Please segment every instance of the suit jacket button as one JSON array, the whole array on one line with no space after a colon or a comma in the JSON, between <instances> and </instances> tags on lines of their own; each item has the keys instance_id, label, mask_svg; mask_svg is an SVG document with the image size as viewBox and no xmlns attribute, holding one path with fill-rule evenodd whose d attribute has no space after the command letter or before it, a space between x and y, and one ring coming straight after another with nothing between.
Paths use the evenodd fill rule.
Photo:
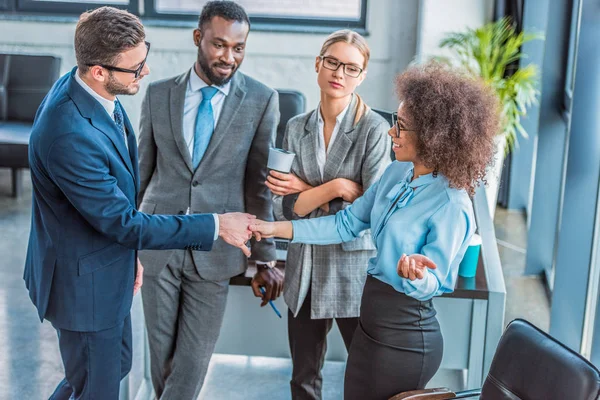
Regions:
<instances>
[{"instance_id":1,"label":"suit jacket button","mask_svg":"<svg viewBox=\"0 0 600 400\"><path fill-rule=\"evenodd\" d=\"M195 187L199 185L199 182L197 181L193 181L192 184L193 187Z\"/></svg>"}]
</instances>

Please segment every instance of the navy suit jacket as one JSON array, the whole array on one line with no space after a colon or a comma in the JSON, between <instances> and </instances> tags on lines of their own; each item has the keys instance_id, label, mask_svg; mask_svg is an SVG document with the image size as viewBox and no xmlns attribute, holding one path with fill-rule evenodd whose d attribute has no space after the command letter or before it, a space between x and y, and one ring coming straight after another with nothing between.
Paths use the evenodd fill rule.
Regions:
<instances>
[{"instance_id":1,"label":"navy suit jacket","mask_svg":"<svg viewBox=\"0 0 600 400\"><path fill-rule=\"evenodd\" d=\"M38 109L30 138L29 157L33 190L32 201L32 221L24 275L27 288L41 320L47 319L57 328L78 331L99 331L115 326L128 315L132 302L136 263L136 251L140 249L176 249L211 250L215 226L213 217L209 214L182 216L148 215L137 211L136 202L139 186L137 147L132 127L125 114L125 122L129 151L119 130L111 117L99 103L76 82L74 69L56 82Z\"/></svg>"}]
</instances>

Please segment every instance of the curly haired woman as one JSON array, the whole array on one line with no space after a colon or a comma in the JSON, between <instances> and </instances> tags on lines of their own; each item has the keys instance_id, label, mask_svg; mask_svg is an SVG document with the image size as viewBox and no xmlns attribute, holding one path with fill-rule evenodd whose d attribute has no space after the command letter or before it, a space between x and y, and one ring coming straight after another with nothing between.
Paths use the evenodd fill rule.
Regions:
<instances>
[{"instance_id":1,"label":"curly haired woman","mask_svg":"<svg viewBox=\"0 0 600 400\"><path fill-rule=\"evenodd\" d=\"M400 392L423 388L439 368L443 351L443 340L431 298L454 290L459 264L476 229L471 199L493 157L493 137L498 131L498 107L496 98L482 82L431 63L424 66L411 67L397 78L396 86L401 102L390 130L396 161L388 167L381 178L350 206L332 216L292 222L258 222L251 227L257 237L284 237L300 243L329 244L353 240L364 230L370 228L378 254L369 261L367 278L362 297L359 323L350 348L345 377L345 399L386 399Z\"/></svg>"}]
</instances>

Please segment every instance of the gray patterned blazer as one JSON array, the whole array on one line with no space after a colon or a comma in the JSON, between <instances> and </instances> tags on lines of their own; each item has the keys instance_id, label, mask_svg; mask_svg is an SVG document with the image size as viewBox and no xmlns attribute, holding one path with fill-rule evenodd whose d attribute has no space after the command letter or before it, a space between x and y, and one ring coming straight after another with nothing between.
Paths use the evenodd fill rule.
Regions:
<instances>
[{"instance_id":1,"label":"gray patterned blazer","mask_svg":"<svg viewBox=\"0 0 600 400\"><path fill-rule=\"evenodd\" d=\"M356 96L354 96L348 111L341 123L339 132L329 151L322 178L318 168L316 154L319 133L317 109L295 117L288 121L282 147L297 154L291 171L310 186L317 186L336 178L345 178L361 184L365 190L378 179L390 162L390 141L387 135L389 124L375 112L369 110L354 127ZM372 242L370 231L365 231L364 235L351 242L324 246L297 244L289 244L285 271L284 298L291 311L297 316L310 287L312 303L311 319L359 317L360 302L369 258L375 256L375 248ZM273 196L275 217L280 220L300 217L290 214L290 196ZM350 204L337 199L330 203L330 214ZM328 215L319 208L310 213L306 218L313 218ZM335 202L341 206L335 207Z\"/></svg>"}]
</instances>

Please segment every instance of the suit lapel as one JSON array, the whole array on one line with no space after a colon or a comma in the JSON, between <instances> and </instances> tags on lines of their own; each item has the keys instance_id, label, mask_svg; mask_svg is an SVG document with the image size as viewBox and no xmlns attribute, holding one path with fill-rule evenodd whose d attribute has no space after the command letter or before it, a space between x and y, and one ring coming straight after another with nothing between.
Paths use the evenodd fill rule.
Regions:
<instances>
[{"instance_id":1,"label":"suit lapel","mask_svg":"<svg viewBox=\"0 0 600 400\"><path fill-rule=\"evenodd\" d=\"M240 108L246 95L245 79L241 73L237 72L232 79L230 92L224 101L220 115L206 151L200 163L198 169L193 173L197 173L201 168L205 161L209 159L212 153L214 153L219 147L219 145L225 136L229 134L229 128Z\"/></svg>"},{"instance_id":2,"label":"suit lapel","mask_svg":"<svg viewBox=\"0 0 600 400\"><path fill-rule=\"evenodd\" d=\"M133 167L130 155L125 144L125 140L117 126L102 107L99 103L95 112L91 119L92 125L109 137L117 149L119 154L132 176L136 179L136 176Z\"/></svg>"},{"instance_id":3,"label":"suit lapel","mask_svg":"<svg viewBox=\"0 0 600 400\"><path fill-rule=\"evenodd\" d=\"M73 100L83 117L89 119L94 127L99 130L108 137L116 148L119 155L135 181L137 179L134 171L131 158L121 132L113 120L102 106L89 94L85 90L75 79L74 74L78 72L76 67L72 70L69 84L68 93ZM130 127L132 125L128 122Z\"/></svg>"},{"instance_id":4,"label":"suit lapel","mask_svg":"<svg viewBox=\"0 0 600 400\"><path fill-rule=\"evenodd\" d=\"M127 134L127 144L128 146L130 159L132 163L134 175L134 181L137 194L139 190L139 175L138 160L137 143L134 131L128 116L123 109L125 127Z\"/></svg>"},{"instance_id":5,"label":"suit lapel","mask_svg":"<svg viewBox=\"0 0 600 400\"><path fill-rule=\"evenodd\" d=\"M192 159L188 148L184 138L183 127L183 119L185 96L189 78L190 71L187 72L176 79L176 85L170 89L170 116L172 132L174 139L183 159L189 170L193 173Z\"/></svg>"},{"instance_id":6,"label":"suit lapel","mask_svg":"<svg viewBox=\"0 0 600 400\"><path fill-rule=\"evenodd\" d=\"M305 125L305 135L301 140L299 153L302 158L302 162L305 172L307 182L311 185L319 185L323 183L318 166L317 161L318 137L319 133L318 122L318 108L312 112L308 118Z\"/></svg>"},{"instance_id":7,"label":"suit lapel","mask_svg":"<svg viewBox=\"0 0 600 400\"><path fill-rule=\"evenodd\" d=\"M323 173L323 181L327 182L333 179L337 176L345 158L353 143L352 133L355 127L353 124L355 116L356 96L354 96L342 121L337 135L334 141L329 144L330 148L326 160Z\"/></svg>"}]
</instances>

